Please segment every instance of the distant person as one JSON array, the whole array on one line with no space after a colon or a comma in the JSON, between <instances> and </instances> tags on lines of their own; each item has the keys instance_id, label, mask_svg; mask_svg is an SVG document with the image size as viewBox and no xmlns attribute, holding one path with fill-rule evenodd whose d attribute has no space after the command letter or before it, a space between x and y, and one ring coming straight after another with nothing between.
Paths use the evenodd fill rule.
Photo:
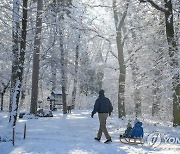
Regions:
<instances>
[{"instance_id":1,"label":"distant person","mask_svg":"<svg viewBox=\"0 0 180 154\"><path fill-rule=\"evenodd\" d=\"M112 142L111 138L107 130L106 125L106 121L109 114L110 117L112 110L113 112L113 108L111 103L109 99L105 97L104 92L104 90L100 90L99 92L99 96L96 100L94 106L94 110L93 110L91 115L92 119L94 115L97 111L98 112L99 122L100 124L98 133L96 138L95 139L95 140L100 141L102 135L102 131L103 132L107 140L103 143L107 143Z\"/></svg>"},{"instance_id":2,"label":"distant person","mask_svg":"<svg viewBox=\"0 0 180 154\"><path fill-rule=\"evenodd\" d=\"M72 107L73 106L68 105L67 108L67 113L71 113Z\"/></svg>"}]
</instances>

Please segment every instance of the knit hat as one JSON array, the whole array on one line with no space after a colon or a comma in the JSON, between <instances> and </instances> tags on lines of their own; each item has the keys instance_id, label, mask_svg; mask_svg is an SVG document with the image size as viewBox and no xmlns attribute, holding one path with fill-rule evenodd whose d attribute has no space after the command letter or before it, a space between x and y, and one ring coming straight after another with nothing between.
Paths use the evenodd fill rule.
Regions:
<instances>
[{"instance_id":1,"label":"knit hat","mask_svg":"<svg viewBox=\"0 0 180 154\"><path fill-rule=\"evenodd\" d=\"M127 128L132 127L131 123L128 122L127 127Z\"/></svg>"},{"instance_id":2,"label":"knit hat","mask_svg":"<svg viewBox=\"0 0 180 154\"><path fill-rule=\"evenodd\" d=\"M102 88L99 92L100 96L102 94L104 94L104 90Z\"/></svg>"}]
</instances>

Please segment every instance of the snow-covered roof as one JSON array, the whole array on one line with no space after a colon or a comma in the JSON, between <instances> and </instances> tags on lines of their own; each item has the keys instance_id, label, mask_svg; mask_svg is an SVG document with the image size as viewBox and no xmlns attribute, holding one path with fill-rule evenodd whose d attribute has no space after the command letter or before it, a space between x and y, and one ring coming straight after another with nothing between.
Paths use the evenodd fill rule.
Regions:
<instances>
[{"instance_id":1,"label":"snow-covered roof","mask_svg":"<svg viewBox=\"0 0 180 154\"><path fill-rule=\"evenodd\" d=\"M56 95L62 95L62 91L52 91L51 94ZM66 94L67 96L67 93Z\"/></svg>"},{"instance_id":2,"label":"snow-covered roof","mask_svg":"<svg viewBox=\"0 0 180 154\"><path fill-rule=\"evenodd\" d=\"M51 94L62 95L62 91L52 91Z\"/></svg>"}]
</instances>

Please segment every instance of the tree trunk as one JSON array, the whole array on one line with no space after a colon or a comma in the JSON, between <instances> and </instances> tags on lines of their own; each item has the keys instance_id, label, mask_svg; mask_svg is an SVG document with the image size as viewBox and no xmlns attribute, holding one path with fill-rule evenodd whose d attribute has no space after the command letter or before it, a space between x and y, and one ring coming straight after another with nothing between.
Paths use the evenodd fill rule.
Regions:
<instances>
[{"instance_id":1,"label":"tree trunk","mask_svg":"<svg viewBox=\"0 0 180 154\"><path fill-rule=\"evenodd\" d=\"M19 1L16 0L13 5L13 6L15 5L13 12L14 15L13 18L16 23L17 28L15 30L17 34L13 34L14 46L17 46L13 52L14 59L12 64L13 64L12 70L11 85L12 89L11 91L10 106L10 110L11 112L9 121L10 121L12 120L13 127L14 126L16 125L17 116L17 112L19 103L20 92L22 83L24 66L24 59L26 43L26 39L27 15L27 0L23 0L23 9L22 28L21 36L20 49L20 54L18 51L18 44L19 40L18 38L19 16ZM13 28L14 30L14 25ZM16 8L17 6L18 8ZM15 36L16 35L18 36ZM13 117L13 120L12 119Z\"/></svg>"},{"instance_id":2,"label":"tree trunk","mask_svg":"<svg viewBox=\"0 0 180 154\"><path fill-rule=\"evenodd\" d=\"M39 75L39 58L40 48L41 38L42 22L43 3L43 0L38 0L37 5L37 10L36 27L36 31L34 43L34 47L33 60L33 64L32 81L32 85L31 98L31 102L30 113L36 115L37 107L38 95L38 91Z\"/></svg>"},{"instance_id":3,"label":"tree trunk","mask_svg":"<svg viewBox=\"0 0 180 154\"><path fill-rule=\"evenodd\" d=\"M60 26L59 31L60 37L59 35L60 41L60 45L61 59L60 61L61 65L61 69L62 85L62 93L63 109L63 114L67 114L67 108L66 93L66 79L67 81L66 77L67 79L66 74L66 68L65 55L64 44L63 46L64 42L64 35L63 31L64 27L63 21L64 23L64 12L61 12L60 15L59 21L61 21L61 28ZM65 7L65 3L64 1L63 2L59 2L60 4L60 8L61 6L63 11Z\"/></svg>"},{"instance_id":4,"label":"tree trunk","mask_svg":"<svg viewBox=\"0 0 180 154\"><path fill-rule=\"evenodd\" d=\"M79 57L79 49L80 37L81 37L79 33L79 35L77 43L76 48L75 52L76 50L75 57L75 68L74 81L72 95L72 106L74 109L75 105L76 96L77 86L77 79L78 71Z\"/></svg>"},{"instance_id":5,"label":"tree trunk","mask_svg":"<svg viewBox=\"0 0 180 154\"><path fill-rule=\"evenodd\" d=\"M62 83L62 94L63 108L63 114L66 114L67 113L67 109L66 94L66 79L67 81L66 77L65 64L65 53L63 45L63 34L61 31L60 34L61 32L60 37L60 44L61 58L61 69Z\"/></svg>"},{"instance_id":6,"label":"tree trunk","mask_svg":"<svg viewBox=\"0 0 180 154\"><path fill-rule=\"evenodd\" d=\"M118 59L120 71L119 74L119 81L118 98L118 114L119 118L124 117L126 115L125 112L124 96L125 88L125 78L126 70L124 60L123 48L124 46L124 40L122 38L122 27L124 23L125 17L126 19L127 12L129 1L127 3L126 10L124 11L121 19L119 19L119 16L118 11L116 5L116 0L113 0L113 7L114 15L116 30L117 35L116 38L118 53Z\"/></svg>"},{"instance_id":7,"label":"tree trunk","mask_svg":"<svg viewBox=\"0 0 180 154\"><path fill-rule=\"evenodd\" d=\"M10 112L9 123L11 120L12 104L14 103L12 99L13 95L16 82L17 75L16 73L18 69L18 57L19 47L18 42L19 42L18 38L19 40L18 34L19 36L19 0L13 0L13 13L12 20L13 18L12 22L13 20L12 27L12 40L13 44L12 49L12 53L13 57L12 62L12 66L11 83L11 88L10 97L9 112Z\"/></svg>"},{"instance_id":8,"label":"tree trunk","mask_svg":"<svg viewBox=\"0 0 180 154\"><path fill-rule=\"evenodd\" d=\"M119 118L124 117L126 115L125 112L124 94L125 90L125 73L126 73L124 61L123 48L123 47L120 41L118 40L121 38L117 33L117 39L116 37L117 42L118 52L118 59L120 68L119 77L119 82L118 97L118 112Z\"/></svg>"},{"instance_id":9,"label":"tree trunk","mask_svg":"<svg viewBox=\"0 0 180 154\"><path fill-rule=\"evenodd\" d=\"M50 32L53 34L51 34L49 39L49 43L52 44L52 49L50 54L51 54L51 79L52 87L52 91L55 91L57 88L56 83L57 85L57 62L58 64L57 60L57 56L55 52L54 46L56 42L57 38L57 27L52 27L50 30ZM53 1L53 5L52 8L55 12L54 13L54 17L50 20L53 20L54 23L56 23L57 15L58 12L56 11L57 9L56 1Z\"/></svg>"},{"instance_id":10,"label":"tree trunk","mask_svg":"<svg viewBox=\"0 0 180 154\"><path fill-rule=\"evenodd\" d=\"M56 88L57 80L57 72L56 74L57 68L57 63L56 65L57 61L56 58L57 60L56 56L57 56L54 52L54 47L51 52L51 79L52 87L52 91L55 91L57 87ZM54 40L53 45L55 41L55 37L54 39L53 42ZM55 36L55 33L54 34Z\"/></svg>"},{"instance_id":11,"label":"tree trunk","mask_svg":"<svg viewBox=\"0 0 180 154\"><path fill-rule=\"evenodd\" d=\"M13 25L12 29L13 47L12 51L13 53L12 69L11 80L11 86L10 103L9 109L10 113L9 122L11 122L12 126L15 126L16 124L17 114L19 97L20 89L20 80L18 76L19 64L18 58L19 56L19 22L19 0L14 0L13 3L13 21L12 25Z\"/></svg>"},{"instance_id":12,"label":"tree trunk","mask_svg":"<svg viewBox=\"0 0 180 154\"><path fill-rule=\"evenodd\" d=\"M4 94L2 92L0 95L2 95L0 97L1 101L0 99L1 103L1 111L3 111L3 98Z\"/></svg>"},{"instance_id":13,"label":"tree trunk","mask_svg":"<svg viewBox=\"0 0 180 154\"><path fill-rule=\"evenodd\" d=\"M63 108L63 114L66 114L67 113L67 109L66 94L66 79L67 81L66 76L65 66L66 68L65 64L66 66L65 61L65 53L63 45L63 33L61 28L60 32L61 30L60 35L60 45L61 59L61 69L62 83L62 94Z\"/></svg>"},{"instance_id":14,"label":"tree trunk","mask_svg":"<svg viewBox=\"0 0 180 154\"><path fill-rule=\"evenodd\" d=\"M27 28L27 17L28 9L27 11L28 0L23 0L23 12L22 25L21 40L20 49L19 64L19 68L20 72L18 72L18 74L20 82L20 89L22 86L23 76L24 68L25 54L26 44ZM19 103L20 92L18 94L18 101Z\"/></svg>"}]
</instances>

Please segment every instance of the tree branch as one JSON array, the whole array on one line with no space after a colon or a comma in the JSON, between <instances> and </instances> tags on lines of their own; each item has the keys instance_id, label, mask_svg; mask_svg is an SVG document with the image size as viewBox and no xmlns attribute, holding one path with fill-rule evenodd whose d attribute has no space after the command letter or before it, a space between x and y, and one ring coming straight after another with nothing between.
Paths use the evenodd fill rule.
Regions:
<instances>
[{"instance_id":1,"label":"tree branch","mask_svg":"<svg viewBox=\"0 0 180 154\"><path fill-rule=\"evenodd\" d=\"M139 0L141 4L142 3L143 3L147 2L150 3L153 7L160 11L164 12L164 13L168 11L169 10L164 9L166 8L161 7L158 5L152 0Z\"/></svg>"}]
</instances>

